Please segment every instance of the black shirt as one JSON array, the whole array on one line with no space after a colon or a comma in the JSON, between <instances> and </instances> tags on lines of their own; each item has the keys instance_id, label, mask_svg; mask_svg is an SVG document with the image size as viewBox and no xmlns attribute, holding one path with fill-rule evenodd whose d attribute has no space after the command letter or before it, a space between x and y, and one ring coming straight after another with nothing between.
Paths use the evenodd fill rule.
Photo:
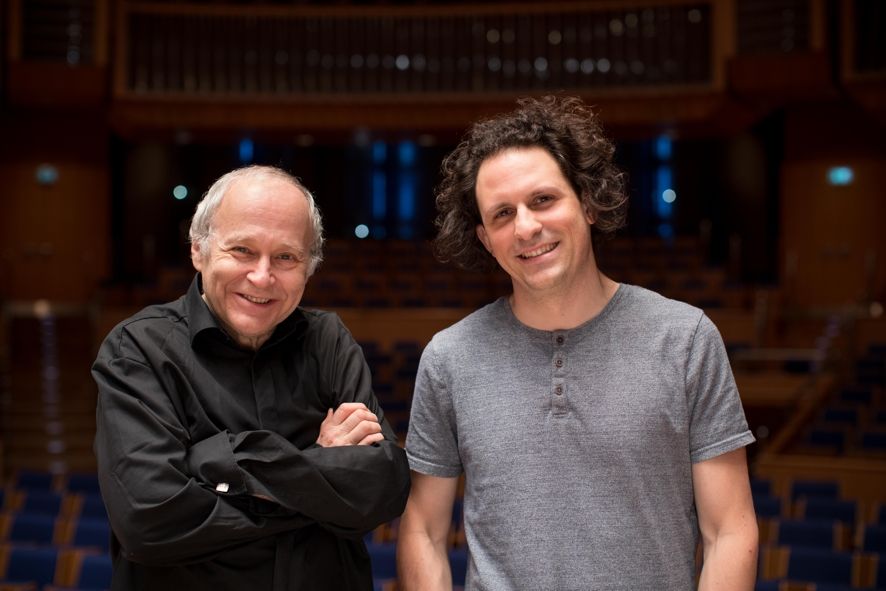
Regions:
<instances>
[{"instance_id":1,"label":"black shirt","mask_svg":"<svg viewBox=\"0 0 886 591\"><path fill-rule=\"evenodd\" d=\"M335 314L296 309L257 351L241 349L220 327L202 298L199 273L185 296L173 302L147 308L115 327L104 341L92 370L98 389L96 452L101 488L113 529L114 590L343 590L372 588L370 565L362 535L402 513L410 485L407 461L371 390L371 376L359 346ZM322 447L315 443L328 409L350 401L362 402L381 419L385 441L371 446Z\"/></svg>"}]
</instances>

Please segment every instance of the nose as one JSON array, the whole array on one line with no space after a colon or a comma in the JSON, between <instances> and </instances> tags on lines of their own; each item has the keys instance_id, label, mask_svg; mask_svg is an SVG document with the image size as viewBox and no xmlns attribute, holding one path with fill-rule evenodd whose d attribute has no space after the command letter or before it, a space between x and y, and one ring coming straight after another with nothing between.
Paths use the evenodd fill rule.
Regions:
<instances>
[{"instance_id":1,"label":"nose","mask_svg":"<svg viewBox=\"0 0 886 591\"><path fill-rule=\"evenodd\" d=\"M274 279L272 271L270 257L265 256L258 258L255 264L248 274L247 277L250 282L257 287L265 287L269 286L273 283Z\"/></svg>"},{"instance_id":2,"label":"nose","mask_svg":"<svg viewBox=\"0 0 886 591\"><path fill-rule=\"evenodd\" d=\"M528 240L534 237L541 229L541 224L537 219L534 213L528 208L522 206L517 209L515 216L514 229L515 237L520 240Z\"/></svg>"}]
</instances>

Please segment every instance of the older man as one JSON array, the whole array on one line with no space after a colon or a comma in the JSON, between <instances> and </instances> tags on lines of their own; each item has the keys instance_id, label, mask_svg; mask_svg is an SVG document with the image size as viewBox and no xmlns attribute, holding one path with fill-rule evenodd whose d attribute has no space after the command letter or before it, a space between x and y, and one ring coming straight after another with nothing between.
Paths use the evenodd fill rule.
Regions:
<instances>
[{"instance_id":1,"label":"older man","mask_svg":"<svg viewBox=\"0 0 886 591\"><path fill-rule=\"evenodd\" d=\"M704 541L700 589L749 591L754 583L758 539L744 449L752 441L720 336L703 311L635 286L617 283L598 269L593 248L593 236L612 232L623 223L626 204L620 173L612 163L613 150L592 112L577 99L523 99L517 110L477 124L445 162L438 198L438 253L467 267L500 266L511 278L513 292L436 335L422 354L406 445L414 483L399 530L399 562L403 589L427 591L452 588L445 547L458 476L465 475L464 519L470 558L466 581L468 590L686 590L696 586L696 542Z\"/></svg>"},{"instance_id":2,"label":"older man","mask_svg":"<svg viewBox=\"0 0 886 591\"><path fill-rule=\"evenodd\" d=\"M410 482L405 457L372 392L370 374L360 349L336 315L298 308L306 283L322 257L322 221L311 194L295 178L276 168L256 166L232 171L215 182L197 208L190 231L192 261L198 272L188 292L177 301L147 308L115 327L104 342L92 370L98 389L96 452L102 491L113 529L114 589L263 590L372 589L371 571L362 535L402 512Z\"/></svg>"}]
</instances>

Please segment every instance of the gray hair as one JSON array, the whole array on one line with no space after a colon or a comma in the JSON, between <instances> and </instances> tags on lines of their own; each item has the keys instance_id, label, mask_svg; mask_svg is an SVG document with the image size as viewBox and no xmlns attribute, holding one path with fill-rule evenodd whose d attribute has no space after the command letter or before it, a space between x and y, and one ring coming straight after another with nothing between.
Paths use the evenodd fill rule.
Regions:
<instances>
[{"instance_id":1,"label":"gray hair","mask_svg":"<svg viewBox=\"0 0 886 591\"><path fill-rule=\"evenodd\" d=\"M277 167L262 165L252 165L228 172L213 183L198 204L189 229L189 241L198 247L201 254L205 254L207 246L212 230L213 219L228 189L237 181L247 179L251 180L276 179L289 183L303 193L307 201L313 238L310 248L310 259L308 263L308 276L312 275L323 259L322 251L324 240L322 218L312 194L296 177Z\"/></svg>"}]
</instances>

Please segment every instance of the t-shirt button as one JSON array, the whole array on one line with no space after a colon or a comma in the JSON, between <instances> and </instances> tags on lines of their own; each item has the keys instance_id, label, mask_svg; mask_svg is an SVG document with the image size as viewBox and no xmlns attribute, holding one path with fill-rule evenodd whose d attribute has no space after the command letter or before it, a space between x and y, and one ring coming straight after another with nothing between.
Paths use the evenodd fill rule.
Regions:
<instances>
[{"instance_id":1,"label":"t-shirt button","mask_svg":"<svg viewBox=\"0 0 886 591\"><path fill-rule=\"evenodd\" d=\"M555 394L558 395L562 395L562 386L556 386L555 389Z\"/></svg>"},{"instance_id":2,"label":"t-shirt button","mask_svg":"<svg viewBox=\"0 0 886 591\"><path fill-rule=\"evenodd\" d=\"M564 341L564 337L561 335L556 337L556 342L558 345L562 345Z\"/></svg>"},{"instance_id":3,"label":"t-shirt button","mask_svg":"<svg viewBox=\"0 0 886 591\"><path fill-rule=\"evenodd\" d=\"M556 359L555 364L557 368L561 368L563 365L563 360L561 359Z\"/></svg>"}]
</instances>

